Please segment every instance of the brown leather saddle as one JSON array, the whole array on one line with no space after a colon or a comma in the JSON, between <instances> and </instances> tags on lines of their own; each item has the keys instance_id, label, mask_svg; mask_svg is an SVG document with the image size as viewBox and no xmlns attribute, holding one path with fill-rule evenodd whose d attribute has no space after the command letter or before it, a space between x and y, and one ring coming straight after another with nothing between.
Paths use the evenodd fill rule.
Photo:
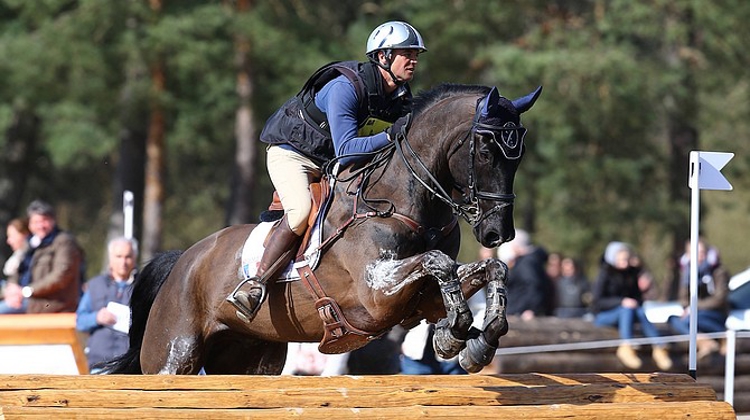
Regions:
<instances>
[{"instance_id":1,"label":"brown leather saddle","mask_svg":"<svg viewBox=\"0 0 750 420\"><path fill-rule=\"evenodd\" d=\"M315 306L324 325L324 335L318 347L319 351L326 354L335 354L342 353L362 347L370 341L383 335L386 331L374 333L358 329L349 323L336 300L327 295L318 280L311 267L305 263L304 253L310 242L312 229L308 228L303 237L295 259L296 267L302 281L315 300ZM325 211L331 197L330 184L325 176L319 182L311 183L310 188L312 207L308 220L308 226L313 226L317 221L321 211ZM277 192L274 191L272 200L265 217L272 214L280 218L283 214L283 208ZM266 238L266 242L275 228L276 224Z\"/></svg>"}]
</instances>

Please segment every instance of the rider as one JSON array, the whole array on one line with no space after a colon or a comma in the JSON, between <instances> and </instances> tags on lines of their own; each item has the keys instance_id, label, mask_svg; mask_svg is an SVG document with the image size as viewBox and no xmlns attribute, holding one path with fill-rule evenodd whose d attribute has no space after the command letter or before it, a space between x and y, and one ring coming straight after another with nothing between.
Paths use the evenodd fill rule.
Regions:
<instances>
[{"instance_id":1,"label":"rider","mask_svg":"<svg viewBox=\"0 0 750 420\"><path fill-rule=\"evenodd\" d=\"M226 298L248 322L252 320L265 298L265 283L287 265L295 254L308 223L311 206L309 184L321 178L321 167L330 160L343 157L340 164L346 165L366 159L364 154L383 148L395 136L408 130L411 93L408 83L413 79L420 53L426 51L422 38L418 31L407 22L391 21L378 26L367 39L366 54L369 60L364 62L348 61L331 63L315 72L297 95L291 98L269 118L260 136L261 141L267 143L267 166L269 174L284 209L284 215L268 240L255 277L243 282Z\"/></svg>"}]
</instances>

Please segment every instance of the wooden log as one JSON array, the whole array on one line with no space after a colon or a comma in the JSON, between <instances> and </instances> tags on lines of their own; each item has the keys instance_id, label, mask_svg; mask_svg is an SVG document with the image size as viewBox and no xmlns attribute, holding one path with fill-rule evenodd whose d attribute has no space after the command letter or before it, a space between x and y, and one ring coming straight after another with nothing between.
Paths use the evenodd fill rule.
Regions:
<instances>
[{"instance_id":1,"label":"wooden log","mask_svg":"<svg viewBox=\"0 0 750 420\"><path fill-rule=\"evenodd\" d=\"M715 393L706 387L701 388L687 375L663 374L648 375L594 374L552 375L529 374L496 376L473 375L416 377L408 375L322 378L306 377L199 376L84 376L80 377L19 375L7 375L0 378L0 405L10 405L85 407L106 404L124 407L154 406L177 407L198 407L206 405L229 408L255 406L267 407L341 405L342 393L346 395L346 404L364 407L374 403L380 405L389 400L391 405L407 403L424 405L511 404L565 403L573 401L588 402L649 401L660 399L675 401L703 399L715 401Z\"/></svg>"},{"instance_id":2,"label":"wooden log","mask_svg":"<svg viewBox=\"0 0 750 420\"><path fill-rule=\"evenodd\" d=\"M615 328L596 327L592 323L579 318L568 319L564 318L547 317L535 318L526 322L516 317L509 317L508 321L510 328L508 332L500 341L500 348L524 346L552 344L575 343L591 341L614 340L620 339Z\"/></svg>"},{"instance_id":3,"label":"wooden log","mask_svg":"<svg viewBox=\"0 0 750 420\"><path fill-rule=\"evenodd\" d=\"M668 373L638 373L634 374L614 373L574 373L568 374L526 373L507 375L427 375L423 376L401 375L336 376L328 377L278 376L217 375L199 376L159 375L95 375L77 376L55 375L0 375L0 392L7 390L59 389L70 390L92 389L103 390L240 390L294 388L300 389L328 387L346 388L392 386L439 386L443 387L466 386L530 386L543 385L606 384L675 383L696 384L689 375Z\"/></svg>"},{"instance_id":4,"label":"wooden log","mask_svg":"<svg viewBox=\"0 0 750 420\"><path fill-rule=\"evenodd\" d=\"M302 418L328 420L334 418L382 419L386 418L409 419L429 418L434 419L518 419L523 418L543 420L548 419L590 419L613 418L627 420L658 418L664 420L693 418L705 420L727 420L736 418L731 406L720 402L694 402L690 403L656 402L636 404L596 404L582 405L564 404L548 406L534 405L530 406L482 407L471 406L458 408L452 407L431 407L413 406L390 408L286 408L257 410L253 409L164 409L142 408L133 409L99 408L70 408L53 410L33 407L2 407L2 415L4 419L47 419L53 416L57 420L88 418L107 419L117 420L126 418L130 420L152 419L157 418L161 420L178 419L241 419L252 418L275 419Z\"/></svg>"},{"instance_id":5,"label":"wooden log","mask_svg":"<svg viewBox=\"0 0 750 420\"><path fill-rule=\"evenodd\" d=\"M445 406L491 406L514 405L610 403L669 401L716 401L716 394L712 389L694 384L664 383L640 383L634 384L601 383L589 384L533 386L475 386L453 387L431 386L401 386L313 388L273 388L242 390L166 390L150 391L128 390L83 390L45 389L0 391L0 406L23 406L91 408L105 406L116 408L154 407L159 408L232 408L337 407L396 407L406 405Z\"/></svg>"}]
</instances>

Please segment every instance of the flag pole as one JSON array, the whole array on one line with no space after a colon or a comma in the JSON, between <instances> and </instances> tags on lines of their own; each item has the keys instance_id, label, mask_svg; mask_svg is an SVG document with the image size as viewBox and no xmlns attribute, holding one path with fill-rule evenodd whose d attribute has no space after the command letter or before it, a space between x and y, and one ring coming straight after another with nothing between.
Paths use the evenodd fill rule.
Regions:
<instances>
[{"instance_id":1,"label":"flag pole","mask_svg":"<svg viewBox=\"0 0 750 420\"><path fill-rule=\"evenodd\" d=\"M691 216L690 231L689 298L689 364L688 368L690 376L694 379L697 379L697 315L698 275L698 252L699 230L700 202L699 174L700 174L700 153L693 150L690 154L690 178L689 183L691 190Z\"/></svg>"}]
</instances>

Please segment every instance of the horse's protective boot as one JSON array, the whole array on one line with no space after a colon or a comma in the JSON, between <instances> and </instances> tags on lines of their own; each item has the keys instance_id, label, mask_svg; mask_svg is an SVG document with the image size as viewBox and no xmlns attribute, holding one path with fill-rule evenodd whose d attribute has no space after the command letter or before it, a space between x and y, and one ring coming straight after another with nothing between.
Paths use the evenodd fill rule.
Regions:
<instances>
[{"instance_id":1,"label":"horse's protective boot","mask_svg":"<svg viewBox=\"0 0 750 420\"><path fill-rule=\"evenodd\" d=\"M253 320L266 297L266 284L268 280L276 277L281 270L285 268L296 254L302 237L294 233L289 226L286 215L269 237L255 277L242 281L226 299L237 309L237 316L245 322L249 322Z\"/></svg>"}]
</instances>

